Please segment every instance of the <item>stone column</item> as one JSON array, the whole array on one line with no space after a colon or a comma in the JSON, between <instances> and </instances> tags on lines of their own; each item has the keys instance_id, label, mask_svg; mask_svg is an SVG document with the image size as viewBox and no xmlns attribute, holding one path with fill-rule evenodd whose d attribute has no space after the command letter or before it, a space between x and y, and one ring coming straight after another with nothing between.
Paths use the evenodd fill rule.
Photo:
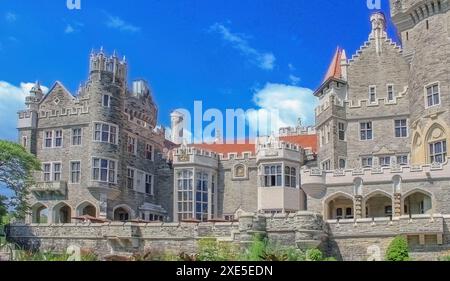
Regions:
<instances>
[{"instance_id":1,"label":"stone column","mask_svg":"<svg viewBox=\"0 0 450 281\"><path fill-rule=\"evenodd\" d=\"M401 194L399 193L395 193L394 196L393 217L397 217L401 216L402 212L401 199Z\"/></svg>"},{"instance_id":2,"label":"stone column","mask_svg":"<svg viewBox=\"0 0 450 281\"><path fill-rule=\"evenodd\" d=\"M99 206L100 208L99 213L99 217L102 218L106 219L107 217L107 195L103 193L101 194L100 195L100 202ZM114 217L114 214L113 215Z\"/></svg>"},{"instance_id":3,"label":"stone column","mask_svg":"<svg viewBox=\"0 0 450 281\"><path fill-rule=\"evenodd\" d=\"M355 208L354 215L355 219L359 219L363 217L362 203L363 197L361 195L357 195L356 197L355 195L355 200L354 204Z\"/></svg>"}]
</instances>

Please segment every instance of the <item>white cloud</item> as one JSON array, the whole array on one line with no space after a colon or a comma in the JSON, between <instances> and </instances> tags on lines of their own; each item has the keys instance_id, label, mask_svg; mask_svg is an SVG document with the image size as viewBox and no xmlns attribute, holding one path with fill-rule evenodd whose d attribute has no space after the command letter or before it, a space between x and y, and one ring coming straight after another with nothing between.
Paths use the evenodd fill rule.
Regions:
<instances>
[{"instance_id":1,"label":"white cloud","mask_svg":"<svg viewBox=\"0 0 450 281\"><path fill-rule=\"evenodd\" d=\"M301 78L292 74L290 74L289 77L289 79L292 85L298 85L301 80Z\"/></svg>"},{"instance_id":2,"label":"white cloud","mask_svg":"<svg viewBox=\"0 0 450 281\"><path fill-rule=\"evenodd\" d=\"M7 12L5 15L6 22L7 21L11 23L16 21L17 19L17 15L11 12Z\"/></svg>"},{"instance_id":3,"label":"white cloud","mask_svg":"<svg viewBox=\"0 0 450 281\"><path fill-rule=\"evenodd\" d=\"M314 109L316 106L317 102L311 89L295 86L280 84L267 83L264 88L260 89L254 94L253 99L254 102L259 109L248 114L250 128L259 128L261 134L265 134L278 133L279 128L296 125L299 117L306 124L314 124ZM272 122L261 122L261 120L268 120L269 114L277 114L275 123L272 117ZM258 118L260 123L258 127Z\"/></svg>"},{"instance_id":4,"label":"white cloud","mask_svg":"<svg viewBox=\"0 0 450 281\"><path fill-rule=\"evenodd\" d=\"M64 32L67 34L69 34L75 32L75 28L70 24L69 23L66 27Z\"/></svg>"},{"instance_id":5,"label":"white cloud","mask_svg":"<svg viewBox=\"0 0 450 281\"><path fill-rule=\"evenodd\" d=\"M26 97L31 89L34 85L34 83L20 83L19 87L13 85L9 83L4 81L0 81L0 128L2 128L0 131L0 139L16 140L17 132L16 128L17 120L17 112L25 107L24 103ZM49 89L47 87L41 86L44 93L47 93Z\"/></svg>"},{"instance_id":6,"label":"white cloud","mask_svg":"<svg viewBox=\"0 0 450 281\"><path fill-rule=\"evenodd\" d=\"M230 29L223 25L224 24L214 23L210 28L211 31L218 33L222 36L222 39L231 44L233 48L237 49L242 55L248 58L251 62L255 64L262 69L267 70L271 70L274 68L276 59L273 53L260 51L250 46L248 42L245 38L247 36L234 33L231 32Z\"/></svg>"},{"instance_id":7,"label":"white cloud","mask_svg":"<svg viewBox=\"0 0 450 281\"><path fill-rule=\"evenodd\" d=\"M290 64L289 62L288 67L290 71L295 71L296 69L296 68L291 62Z\"/></svg>"},{"instance_id":8,"label":"white cloud","mask_svg":"<svg viewBox=\"0 0 450 281\"><path fill-rule=\"evenodd\" d=\"M107 14L108 19L105 24L109 27L112 28L117 29L121 31L135 33L140 31L142 29L141 28L125 21L119 17L114 16Z\"/></svg>"}]
</instances>

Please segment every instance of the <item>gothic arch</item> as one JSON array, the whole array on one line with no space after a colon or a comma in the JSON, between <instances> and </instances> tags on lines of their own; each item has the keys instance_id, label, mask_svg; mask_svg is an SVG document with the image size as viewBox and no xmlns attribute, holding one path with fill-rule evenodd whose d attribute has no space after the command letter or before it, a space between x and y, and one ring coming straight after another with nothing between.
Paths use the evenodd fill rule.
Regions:
<instances>
[{"instance_id":1,"label":"gothic arch","mask_svg":"<svg viewBox=\"0 0 450 281\"><path fill-rule=\"evenodd\" d=\"M354 217L355 203L354 196L348 193L340 191L338 191L328 196L323 202L323 214L326 219L334 219L338 218L337 209L341 209L342 213L342 218L346 218L346 216L344 216L344 212L346 213L348 208L352 209L351 210L351 213ZM339 208L337 208L334 201L338 199L342 201L340 204Z\"/></svg>"},{"instance_id":2,"label":"gothic arch","mask_svg":"<svg viewBox=\"0 0 450 281\"><path fill-rule=\"evenodd\" d=\"M363 202L362 207L363 217L383 217L392 216L393 212L394 200L393 195L383 190L378 189L371 192L365 196Z\"/></svg>"},{"instance_id":3,"label":"gothic arch","mask_svg":"<svg viewBox=\"0 0 450 281\"><path fill-rule=\"evenodd\" d=\"M32 215L31 220L32 218L32 223L48 223L50 218L49 217L49 210L48 206L42 203L36 203L31 207Z\"/></svg>"},{"instance_id":4,"label":"gothic arch","mask_svg":"<svg viewBox=\"0 0 450 281\"><path fill-rule=\"evenodd\" d=\"M132 219L135 218L135 214L133 210L129 206L125 204L121 204L114 207L113 212L113 219L116 220L120 220L127 221Z\"/></svg>"},{"instance_id":5,"label":"gothic arch","mask_svg":"<svg viewBox=\"0 0 450 281\"><path fill-rule=\"evenodd\" d=\"M246 165L242 164L243 163L239 163L233 166L233 177L236 178L246 178L247 176L247 169Z\"/></svg>"},{"instance_id":6,"label":"gothic arch","mask_svg":"<svg viewBox=\"0 0 450 281\"><path fill-rule=\"evenodd\" d=\"M98 209L95 204L89 201L84 201L77 206L76 209L77 216L89 215L93 217L97 217L98 215Z\"/></svg>"},{"instance_id":7,"label":"gothic arch","mask_svg":"<svg viewBox=\"0 0 450 281\"><path fill-rule=\"evenodd\" d=\"M60 202L54 206L52 210L53 222L63 224L67 223L71 223L72 219L73 210L72 209L68 204L64 202Z\"/></svg>"},{"instance_id":8,"label":"gothic arch","mask_svg":"<svg viewBox=\"0 0 450 281\"><path fill-rule=\"evenodd\" d=\"M434 213L434 208L435 202L433 194L428 191L421 188L415 188L403 194L402 195L401 203L402 209L402 213L403 215L432 213L433 211ZM408 206L408 197L409 198L415 195L422 195L423 202L424 200L423 206L424 212L411 211L412 205ZM410 201L409 203L412 204ZM417 210L417 205L416 208Z\"/></svg>"}]
</instances>

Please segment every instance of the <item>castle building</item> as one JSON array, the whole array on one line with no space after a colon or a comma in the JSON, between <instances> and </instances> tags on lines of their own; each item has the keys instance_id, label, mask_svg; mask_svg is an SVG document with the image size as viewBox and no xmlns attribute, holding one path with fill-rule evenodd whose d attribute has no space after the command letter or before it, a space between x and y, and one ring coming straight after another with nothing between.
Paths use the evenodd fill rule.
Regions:
<instances>
[{"instance_id":1,"label":"castle building","mask_svg":"<svg viewBox=\"0 0 450 281\"><path fill-rule=\"evenodd\" d=\"M322 214L329 224L336 226L346 220L355 223L359 220L379 218L399 219L403 217L430 216L450 213L449 196L450 192L448 150L450 138L450 122L449 63L447 58L449 50L449 2L442 0L391 0L391 13L402 46L397 45L387 36L385 15L377 11L370 18L372 28L368 39L351 59L347 58L345 51L338 47L322 84L315 93L319 100L319 105L316 111L316 123L319 141L318 158L318 167L302 171L302 188L308 196L308 209ZM424 245L426 239L431 244L443 244L444 231L412 229L405 233L410 240Z\"/></svg>"},{"instance_id":2,"label":"castle building","mask_svg":"<svg viewBox=\"0 0 450 281\"><path fill-rule=\"evenodd\" d=\"M90 57L89 77L86 83L80 87L76 95L72 95L60 82L56 82L45 96L37 82L26 99L26 110L19 112L18 128L20 142L42 162L42 172L37 172L35 178L36 184L31 187L30 203L32 207L32 213L28 222L69 223L73 217L88 215L92 217L119 220L143 219L148 220L165 220L170 218L171 206L170 192L167 191L171 178L170 168L161 156L163 151L167 146L164 130L157 128L157 108L153 100L149 87L145 81L137 80L132 83L132 90L128 90L127 79L127 62L114 55L108 57L103 51L92 53Z\"/></svg>"},{"instance_id":3,"label":"castle building","mask_svg":"<svg viewBox=\"0 0 450 281\"><path fill-rule=\"evenodd\" d=\"M103 51L91 54L89 77L74 96L58 81L45 96L38 81L26 99L26 110L19 112L18 128L20 142L42 162L42 171L36 173L30 196L31 214L27 221L31 223L68 223L86 216L108 220L119 221L139 220L143 221L220 220L233 220L238 211L294 212L305 208L305 197L300 188L299 171L305 161L315 161L316 136L310 127L284 128L291 132L280 138L267 138L259 140L256 144L232 145L183 145L183 115L177 111L171 114L172 131L171 141L165 139L165 130L157 126L157 109L147 82L143 80L133 81L130 90L127 84L127 61L119 59L116 55L108 56Z\"/></svg>"}]
</instances>

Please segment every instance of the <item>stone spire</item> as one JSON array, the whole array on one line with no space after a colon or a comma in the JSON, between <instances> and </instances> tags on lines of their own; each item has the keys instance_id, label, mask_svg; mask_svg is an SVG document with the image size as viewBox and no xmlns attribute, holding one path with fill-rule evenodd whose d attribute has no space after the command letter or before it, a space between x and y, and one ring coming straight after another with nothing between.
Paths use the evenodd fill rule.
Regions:
<instances>
[{"instance_id":1,"label":"stone spire","mask_svg":"<svg viewBox=\"0 0 450 281\"><path fill-rule=\"evenodd\" d=\"M376 12L374 13L373 13L370 19L372 26L372 30L369 38L371 39L375 39L376 48L377 54L381 54L382 50L382 39L386 38L387 37L386 28L386 20L385 15L381 12Z\"/></svg>"}]
</instances>

